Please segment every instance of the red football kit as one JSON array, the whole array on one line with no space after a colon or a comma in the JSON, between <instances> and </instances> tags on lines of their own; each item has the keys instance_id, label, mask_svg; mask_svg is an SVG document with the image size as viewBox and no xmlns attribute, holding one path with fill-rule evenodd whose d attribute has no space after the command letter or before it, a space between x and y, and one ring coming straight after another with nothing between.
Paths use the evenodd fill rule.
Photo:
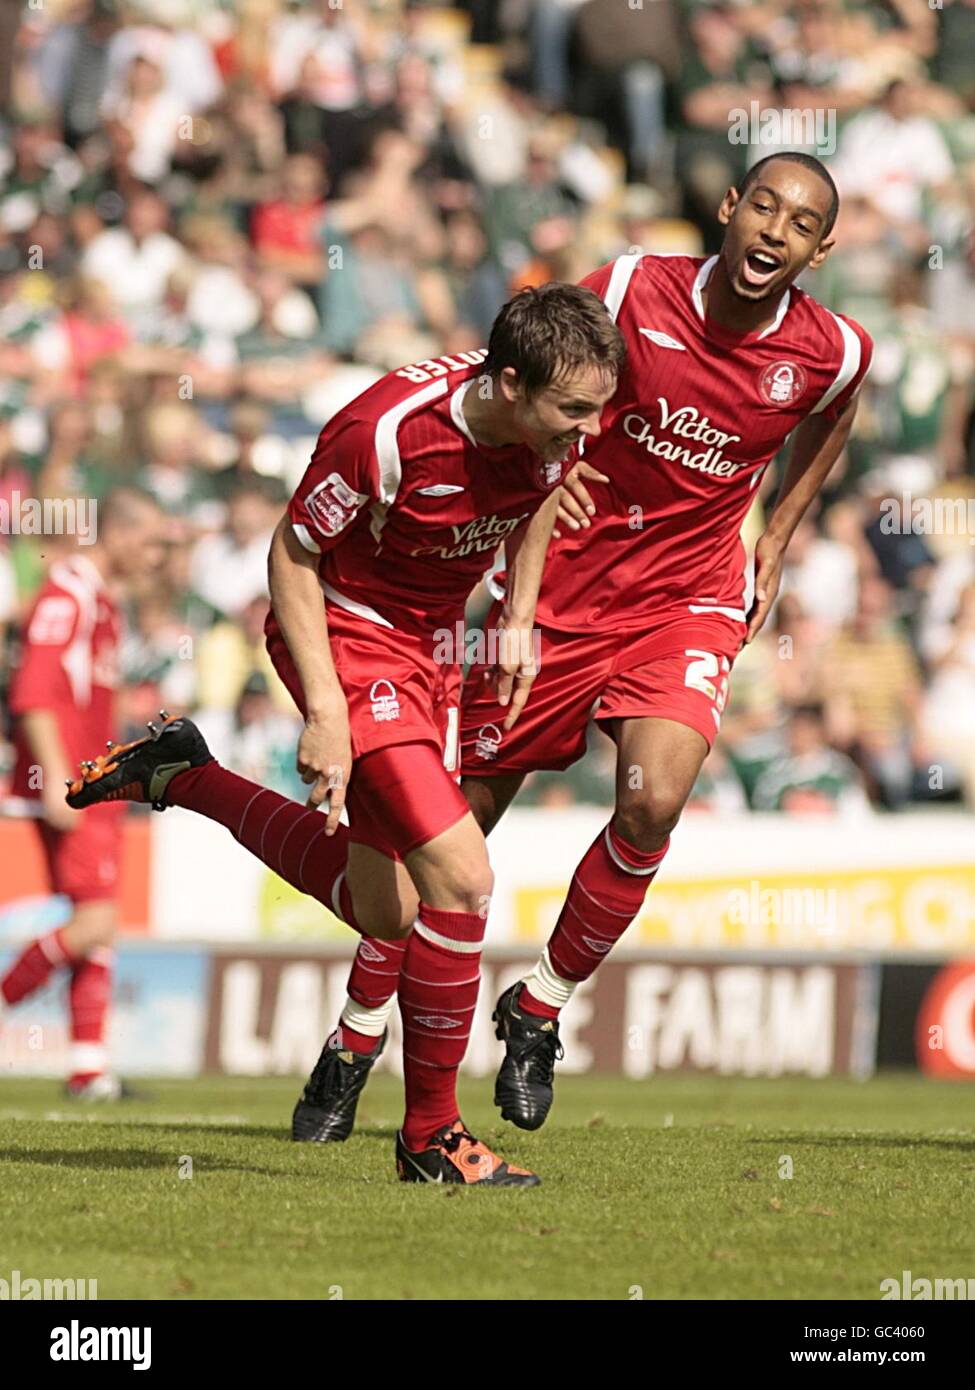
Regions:
<instances>
[{"instance_id":1,"label":"red football kit","mask_svg":"<svg viewBox=\"0 0 975 1390\"><path fill-rule=\"evenodd\" d=\"M582 281L603 298L627 341L628 361L615 395L604 410L599 439L586 441L585 457L611 481L591 486L597 510L590 529L553 541L544 571L537 613L542 634L541 666L525 709L511 732L482 668L472 667L463 691L462 764L465 773L481 775L566 767L583 755L587 720L658 716L695 728L711 745L727 698L730 669L745 636L745 553L739 532L762 473L795 427L811 413L835 419L856 392L869 366L873 344L859 324L833 313L794 286L782 294L773 323L761 333L733 334L706 316L701 295L717 259L625 254Z\"/></svg>"},{"instance_id":2,"label":"red football kit","mask_svg":"<svg viewBox=\"0 0 975 1390\"><path fill-rule=\"evenodd\" d=\"M436 658L463 615L467 598L492 563L499 546L530 518L571 464L544 462L522 445L491 448L475 443L465 420L462 399L466 385L477 377L486 352L479 350L392 371L337 414L322 431L312 461L289 506L289 517L301 545L322 556L319 565L331 651L347 702L355 767L347 799L352 838L397 858L462 818L468 808L456 785L457 754L460 666ZM427 819L398 826L395 806L383 807L383 828L378 827L375 803L367 809L361 760L377 750L413 743L433 744L444 756L436 787L413 787L408 797L414 814L425 808ZM272 611L267 622L268 649L279 673L304 713L304 699L296 669Z\"/></svg>"},{"instance_id":3,"label":"red football kit","mask_svg":"<svg viewBox=\"0 0 975 1390\"><path fill-rule=\"evenodd\" d=\"M116 686L120 621L118 610L95 566L80 553L54 565L38 594L25 624L21 658L10 688L10 710L15 719L14 740L16 759L10 798L4 811L39 816L40 773L18 717L32 710L49 710L54 716L71 771L113 735L113 703ZM37 819L53 889L77 902L113 899L117 894L124 803L107 803L88 809L70 832L58 832Z\"/></svg>"}]
</instances>

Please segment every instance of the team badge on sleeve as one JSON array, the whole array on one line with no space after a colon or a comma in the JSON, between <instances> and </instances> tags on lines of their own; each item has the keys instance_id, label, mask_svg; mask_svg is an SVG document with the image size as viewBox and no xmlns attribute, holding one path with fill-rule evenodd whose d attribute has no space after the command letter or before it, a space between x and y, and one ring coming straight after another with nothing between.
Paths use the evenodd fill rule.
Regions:
<instances>
[{"instance_id":1,"label":"team badge on sleeve","mask_svg":"<svg viewBox=\"0 0 975 1390\"><path fill-rule=\"evenodd\" d=\"M332 473L312 490L305 500L305 506L321 532L327 536L334 536L344 529L356 515L361 504L361 498L338 473Z\"/></svg>"}]
</instances>

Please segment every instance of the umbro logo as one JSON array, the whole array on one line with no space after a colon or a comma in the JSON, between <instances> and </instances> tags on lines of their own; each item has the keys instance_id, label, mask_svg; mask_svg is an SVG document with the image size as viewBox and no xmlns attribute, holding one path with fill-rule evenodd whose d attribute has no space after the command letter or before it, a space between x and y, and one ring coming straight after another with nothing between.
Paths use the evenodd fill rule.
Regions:
<instances>
[{"instance_id":1,"label":"umbro logo","mask_svg":"<svg viewBox=\"0 0 975 1390\"><path fill-rule=\"evenodd\" d=\"M415 1016L415 1022L422 1025L442 1030L447 1030L460 1026L460 1020L454 1019L440 1015L434 1015L430 1016Z\"/></svg>"},{"instance_id":2,"label":"umbro logo","mask_svg":"<svg viewBox=\"0 0 975 1390\"><path fill-rule=\"evenodd\" d=\"M437 498L455 494L465 491L464 487L457 485L452 485L442 484L417 489L418 495L433 497Z\"/></svg>"},{"instance_id":3,"label":"umbro logo","mask_svg":"<svg viewBox=\"0 0 975 1390\"><path fill-rule=\"evenodd\" d=\"M686 351L686 346L667 334L656 330L640 327L639 332L650 339L656 346L668 349Z\"/></svg>"},{"instance_id":4,"label":"umbro logo","mask_svg":"<svg viewBox=\"0 0 975 1390\"><path fill-rule=\"evenodd\" d=\"M368 937L363 937L360 941L358 952L360 957L374 963L380 962L384 962L387 958L374 944Z\"/></svg>"},{"instance_id":5,"label":"umbro logo","mask_svg":"<svg viewBox=\"0 0 975 1390\"><path fill-rule=\"evenodd\" d=\"M613 943L608 941L590 937L584 935L580 938L586 946L594 953L599 954L605 954L610 950Z\"/></svg>"}]
</instances>

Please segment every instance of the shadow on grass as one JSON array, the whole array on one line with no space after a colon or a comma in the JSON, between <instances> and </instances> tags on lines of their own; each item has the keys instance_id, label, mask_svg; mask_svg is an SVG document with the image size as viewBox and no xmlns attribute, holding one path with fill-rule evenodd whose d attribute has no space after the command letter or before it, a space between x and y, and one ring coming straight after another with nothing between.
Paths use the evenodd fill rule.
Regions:
<instances>
[{"instance_id":1,"label":"shadow on grass","mask_svg":"<svg viewBox=\"0 0 975 1390\"><path fill-rule=\"evenodd\" d=\"M117 1148L87 1148L79 1150L69 1149L46 1150L23 1148L0 1148L0 1161L33 1166L96 1170L172 1170L177 1167L181 1155L149 1149ZM211 1153L195 1153L190 1155L194 1165L194 1173L200 1175L215 1172L236 1172L269 1177L316 1181L318 1176L315 1172L303 1173L225 1160Z\"/></svg>"},{"instance_id":2,"label":"shadow on grass","mask_svg":"<svg viewBox=\"0 0 975 1390\"><path fill-rule=\"evenodd\" d=\"M833 1148L871 1147L877 1148L906 1149L928 1148L960 1151L964 1153L975 1153L975 1138L940 1136L918 1136L887 1134L868 1134L853 1132L847 1134L821 1135L802 1132L749 1138L749 1144L786 1144Z\"/></svg>"}]
</instances>

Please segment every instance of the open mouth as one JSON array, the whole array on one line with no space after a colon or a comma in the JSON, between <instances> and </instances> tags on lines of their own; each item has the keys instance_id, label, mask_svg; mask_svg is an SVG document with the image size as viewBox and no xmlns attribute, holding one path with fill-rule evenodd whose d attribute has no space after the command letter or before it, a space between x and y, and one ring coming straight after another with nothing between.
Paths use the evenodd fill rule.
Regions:
<instances>
[{"instance_id":1,"label":"open mouth","mask_svg":"<svg viewBox=\"0 0 975 1390\"><path fill-rule=\"evenodd\" d=\"M754 250L746 254L742 266L742 277L748 285L759 288L768 284L782 268L780 260L771 253L761 250Z\"/></svg>"}]
</instances>

